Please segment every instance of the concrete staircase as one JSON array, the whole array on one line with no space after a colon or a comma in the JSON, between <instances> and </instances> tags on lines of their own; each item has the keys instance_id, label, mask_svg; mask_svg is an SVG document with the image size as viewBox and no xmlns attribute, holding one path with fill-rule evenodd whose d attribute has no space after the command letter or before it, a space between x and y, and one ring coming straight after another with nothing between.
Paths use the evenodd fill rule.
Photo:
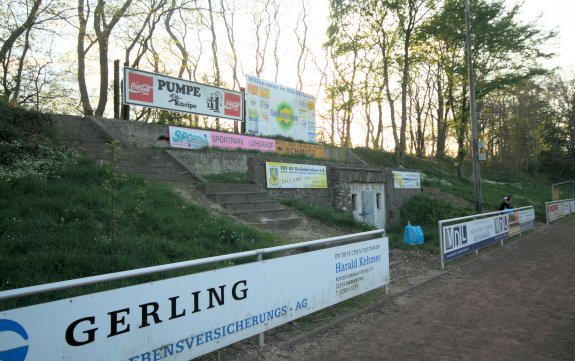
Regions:
<instances>
[{"instance_id":1,"label":"concrete staircase","mask_svg":"<svg viewBox=\"0 0 575 361\"><path fill-rule=\"evenodd\" d=\"M100 162L105 158L106 144L113 142L113 137L107 134L100 129L97 124L89 119L78 116L62 115L52 115L54 125L63 136L63 141L77 150L83 155L96 161Z\"/></svg>"},{"instance_id":2,"label":"concrete staircase","mask_svg":"<svg viewBox=\"0 0 575 361\"><path fill-rule=\"evenodd\" d=\"M267 193L261 190L260 186L256 184L205 184L203 190L207 197L220 205L227 210L234 216L257 228L268 230L281 229L286 229L297 226L301 221L299 217L295 215L291 209L282 206L280 202L270 199Z\"/></svg>"},{"instance_id":3,"label":"concrete staircase","mask_svg":"<svg viewBox=\"0 0 575 361\"><path fill-rule=\"evenodd\" d=\"M255 184L205 184L164 150L149 148L136 148L124 145L113 147L109 146L115 138L113 134L95 119L74 116L52 115L55 125L63 135L63 140L77 149L85 156L93 159L98 162L110 164L118 171L135 175L154 181L194 184L196 188L204 193L209 200L219 205L232 215L255 227L269 231L289 229L300 224L301 218L295 215L293 211L283 206L278 202L270 199L267 193ZM117 153L112 154L111 150Z\"/></svg>"},{"instance_id":4,"label":"concrete staircase","mask_svg":"<svg viewBox=\"0 0 575 361\"><path fill-rule=\"evenodd\" d=\"M131 174L155 181L174 182L199 182L197 178L164 150L148 148L146 149L129 147L124 145L114 148L109 146L115 137L91 118L84 118L75 116L53 115L55 127L64 135L64 140L78 150L81 154L98 162L112 164L113 168L119 171ZM116 154L111 153L112 148Z\"/></svg>"}]
</instances>

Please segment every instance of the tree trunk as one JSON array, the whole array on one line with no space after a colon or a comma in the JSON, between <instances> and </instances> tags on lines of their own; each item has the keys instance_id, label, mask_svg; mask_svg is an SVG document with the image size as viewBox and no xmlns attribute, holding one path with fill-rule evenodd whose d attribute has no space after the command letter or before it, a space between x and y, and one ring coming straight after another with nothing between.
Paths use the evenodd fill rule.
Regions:
<instances>
[{"instance_id":1,"label":"tree trunk","mask_svg":"<svg viewBox=\"0 0 575 361\"><path fill-rule=\"evenodd\" d=\"M445 157L445 152L447 132L445 121L446 115L444 111L444 100L440 69L438 65L437 75L436 78L438 107L437 108L437 136L435 158L441 159Z\"/></svg>"},{"instance_id":2,"label":"tree trunk","mask_svg":"<svg viewBox=\"0 0 575 361\"><path fill-rule=\"evenodd\" d=\"M466 154L466 149L465 145L467 132L468 119L467 92L467 87L465 84L462 88L460 121L458 122L457 131L457 142L458 146L457 159L457 172L460 179L464 179L464 161Z\"/></svg>"},{"instance_id":3,"label":"tree trunk","mask_svg":"<svg viewBox=\"0 0 575 361\"><path fill-rule=\"evenodd\" d=\"M14 87L12 97L12 101L11 101L14 106L18 104L18 100L20 92L22 80L22 74L25 61L26 55L30 47L30 41L29 43L30 34L32 27L26 28L25 41L24 48L20 57L19 62L16 79L16 83Z\"/></svg>"},{"instance_id":4,"label":"tree trunk","mask_svg":"<svg viewBox=\"0 0 575 361\"><path fill-rule=\"evenodd\" d=\"M77 48L78 66L77 73L80 96L80 100L83 110L83 114L87 116L93 115L93 109L91 105L86 83L85 68L85 61L86 51L84 43L86 35L87 21L84 11L84 0L78 0L78 7L79 29L77 43Z\"/></svg>"}]
</instances>

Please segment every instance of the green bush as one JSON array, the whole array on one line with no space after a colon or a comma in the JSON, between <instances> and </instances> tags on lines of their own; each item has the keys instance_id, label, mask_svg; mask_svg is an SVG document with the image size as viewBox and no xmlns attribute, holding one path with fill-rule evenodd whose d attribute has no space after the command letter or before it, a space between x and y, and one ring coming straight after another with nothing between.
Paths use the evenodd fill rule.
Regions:
<instances>
[{"instance_id":1,"label":"green bush","mask_svg":"<svg viewBox=\"0 0 575 361\"><path fill-rule=\"evenodd\" d=\"M407 225L409 221L412 225L436 225L439 220L453 218L469 214L469 212L446 202L438 200L422 195L418 195L410 199L400 210L400 219L402 225Z\"/></svg>"},{"instance_id":2,"label":"green bush","mask_svg":"<svg viewBox=\"0 0 575 361\"><path fill-rule=\"evenodd\" d=\"M22 108L10 106L6 101L0 99L0 141L8 142L20 140L28 143L44 135L54 135L51 125L51 121L50 117L40 112L30 111Z\"/></svg>"}]
</instances>

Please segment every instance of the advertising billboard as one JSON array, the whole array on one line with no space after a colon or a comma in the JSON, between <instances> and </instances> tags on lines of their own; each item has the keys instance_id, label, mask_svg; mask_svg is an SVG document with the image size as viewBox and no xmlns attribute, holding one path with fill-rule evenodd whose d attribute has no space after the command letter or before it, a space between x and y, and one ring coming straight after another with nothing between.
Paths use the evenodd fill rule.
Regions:
<instances>
[{"instance_id":1,"label":"advertising billboard","mask_svg":"<svg viewBox=\"0 0 575 361\"><path fill-rule=\"evenodd\" d=\"M315 98L296 89L291 88L253 76L247 75L246 108L247 112L246 123L246 133L257 135L278 135L313 143L316 141Z\"/></svg>"},{"instance_id":2,"label":"advertising billboard","mask_svg":"<svg viewBox=\"0 0 575 361\"><path fill-rule=\"evenodd\" d=\"M298 164L274 162L266 162L266 178L267 188L328 188L327 179L326 166L319 166L304 164Z\"/></svg>"},{"instance_id":3,"label":"advertising billboard","mask_svg":"<svg viewBox=\"0 0 575 361\"><path fill-rule=\"evenodd\" d=\"M393 171L394 183L394 189L419 189L421 185L421 176L419 172L411 172Z\"/></svg>"},{"instance_id":4,"label":"advertising billboard","mask_svg":"<svg viewBox=\"0 0 575 361\"><path fill-rule=\"evenodd\" d=\"M57 360L114 361L148 361L152 360L187 361L374 289L390 283L388 238L378 238L371 240L295 255L224 268L76 297L0 312L0 359L34 361Z\"/></svg>"},{"instance_id":5,"label":"advertising billboard","mask_svg":"<svg viewBox=\"0 0 575 361\"><path fill-rule=\"evenodd\" d=\"M126 67L124 71L123 94L123 103L127 104L185 113L198 114L215 117L226 118L238 121L243 121L243 93L226 89L193 82L186 80Z\"/></svg>"},{"instance_id":6,"label":"advertising billboard","mask_svg":"<svg viewBox=\"0 0 575 361\"><path fill-rule=\"evenodd\" d=\"M499 215L491 217L442 227L443 249L444 260L450 260L474 250L509 237L509 220L508 215Z\"/></svg>"}]
</instances>

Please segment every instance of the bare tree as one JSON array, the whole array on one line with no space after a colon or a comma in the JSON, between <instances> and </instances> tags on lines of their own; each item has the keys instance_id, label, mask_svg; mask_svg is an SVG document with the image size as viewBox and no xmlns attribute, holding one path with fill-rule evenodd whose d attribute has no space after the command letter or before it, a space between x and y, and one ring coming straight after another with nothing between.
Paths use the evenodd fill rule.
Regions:
<instances>
[{"instance_id":1,"label":"bare tree","mask_svg":"<svg viewBox=\"0 0 575 361\"><path fill-rule=\"evenodd\" d=\"M231 2L226 0L220 0L221 14L226 30L227 37L228 41L231 51L230 62L230 66L232 71L233 85L233 89L240 89L240 82L238 76L239 71L238 70L239 59L238 58L236 46L235 31L234 24L235 26L235 17L236 11L235 4L233 0Z\"/></svg>"},{"instance_id":2,"label":"bare tree","mask_svg":"<svg viewBox=\"0 0 575 361\"><path fill-rule=\"evenodd\" d=\"M20 24L10 31L7 37L0 48L0 62L3 63L6 61L7 55L12 48L17 39L28 29L32 27L37 17L39 9L42 3L42 0L33 0L32 4L25 20ZM25 1L24 5L27 9L30 1Z\"/></svg>"},{"instance_id":3,"label":"bare tree","mask_svg":"<svg viewBox=\"0 0 575 361\"><path fill-rule=\"evenodd\" d=\"M280 64L279 43L281 32L281 25L279 20L280 6L279 2L274 5L273 12L274 36L274 49L273 53L274 55L275 69L275 73L274 80L277 84L279 74Z\"/></svg>"},{"instance_id":4,"label":"bare tree","mask_svg":"<svg viewBox=\"0 0 575 361\"><path fill-rule=\"evenodd\" d=\"M141 1L136 4L137 9L134 9L129 24L128 22L122 32L127 35L124 39L125 49L124 64L134 67L138 67L143 57L149 50L149 44L156 30L157 24L160 22L167 11L166 7L168 0L148 0L146 1ZM134 60L130 61L133 50L136 50Z\"/></svg>"},{"instance_id":5,"label":"bare tree","mask_svg":"<svg viewBox=\"0 0 575 361\"><path fill-rule=\"evenodd\" d=\"M108 95L109 66L108 61L109 40L113 29L125 14L132 0L126 0L121 4L114 4L106 6L105 0L98 0L94 9L93 16L93 20L94 36L88 35L88 21L91 11L89 0L78 0L78 12L79 26L77 47L78 63L78 81L81 97L81 101L84 115L92 115L103 116L106 107ZM86 69L85 58L91 47L98 44L99 64L99 98L96 110L94 111L91 105L86 83Z\"/></svg>"},{"instance_id":6,"label":"bare tree","mask_svg":"<svg viewBox=\"0 0 575 361\"><path fill-rule=\"evenodd\" d=\"M34 92L38 87L34 85L35 78L32 74L46 65L45 61L38 61L39 55L44 54L46 59L51 56L51 51L46 45L51 43L44 41L40 42L35 40L42 34L46 37L59 35L52 28L56 24L67 20L71 10L67 5L56 0L45 1L37 0L19 0L11 2L8 7L0 3L0 11L5 17L5 25L0 30L0 40L3 44L0 48L0 65L2 69L0 76L0 81L3 91L1 96L13 104L29 103L34 96ZM41 77L37 80L43 82L48 80ZM41 70L40 74L45 74Z\"/></svg>"},{"instance_id":7,"label":"bare tree","mask_svg":"<svg viewBox=\"0 0 575 361\"><path fill-rule=\"evenodd\" d=\"M98 105L95 112L95 116L103 116L106 106L108 98L109 65L108 60L109 39L113 29L121 18L123 17L131 3L132 0L127 0L118 8L112 8L112 13L107 15L106 9L105 0L98 0L94 15L94 27L98 44L99 56L100 84L99 98ZM111 15L109 22L107 18Z\"/></svg>"},{"instance_id":8,"label":"bare tree","mask_svg":"<svg viewBox=\"0 0 575 361\"><path fill-rule=\"evenodd\" d=\"M185 45L185 41L181 41L179 37L175 35L174 31L174 27L172 23L172 18L174 14L178 8L176 0L172 0L170 8L167 13L167 15L164 24L165 24L165 28L174 44L179 50L181 54L181 59L177 77L182 77L188 65L189 57L189 53ZM185 38L187 31L185 24L184 27L182 38ZM184 24L186 23L182 22Z\"/></svg>"},{"instance_id":9,"label":"bare tree","mask_svg":"<svg viewBox=\"0 0 575 361\"><path fill-rule=\"evenodd\" d=\"M252 14L253 21L255 26L256 46L256 54L255 75L260 77L264 69L268 44L271 34L274 21L278 21L279 3L277 0L265 0L262 4L262 9L254 8Z\"/></svg>"},{"instance_id":10,"label":"bare tree","mask_svg":"<svg viewBox=\"0 0 575 361\"><path fill-rule=\"evenodd\" d=\"M307 62L307 55L309 54L309 50L307 46L308 27L307 20L308 10L307 5L305 0L302 0L301 3L302 6L300 14L299 13L296 27L294 31L300 50L297 63L297 76L298 80L296 88L299 90L302 90L303 84L303 75ZM275 66L279 68L279 63Z\"/></svg>"}]
</instances>

